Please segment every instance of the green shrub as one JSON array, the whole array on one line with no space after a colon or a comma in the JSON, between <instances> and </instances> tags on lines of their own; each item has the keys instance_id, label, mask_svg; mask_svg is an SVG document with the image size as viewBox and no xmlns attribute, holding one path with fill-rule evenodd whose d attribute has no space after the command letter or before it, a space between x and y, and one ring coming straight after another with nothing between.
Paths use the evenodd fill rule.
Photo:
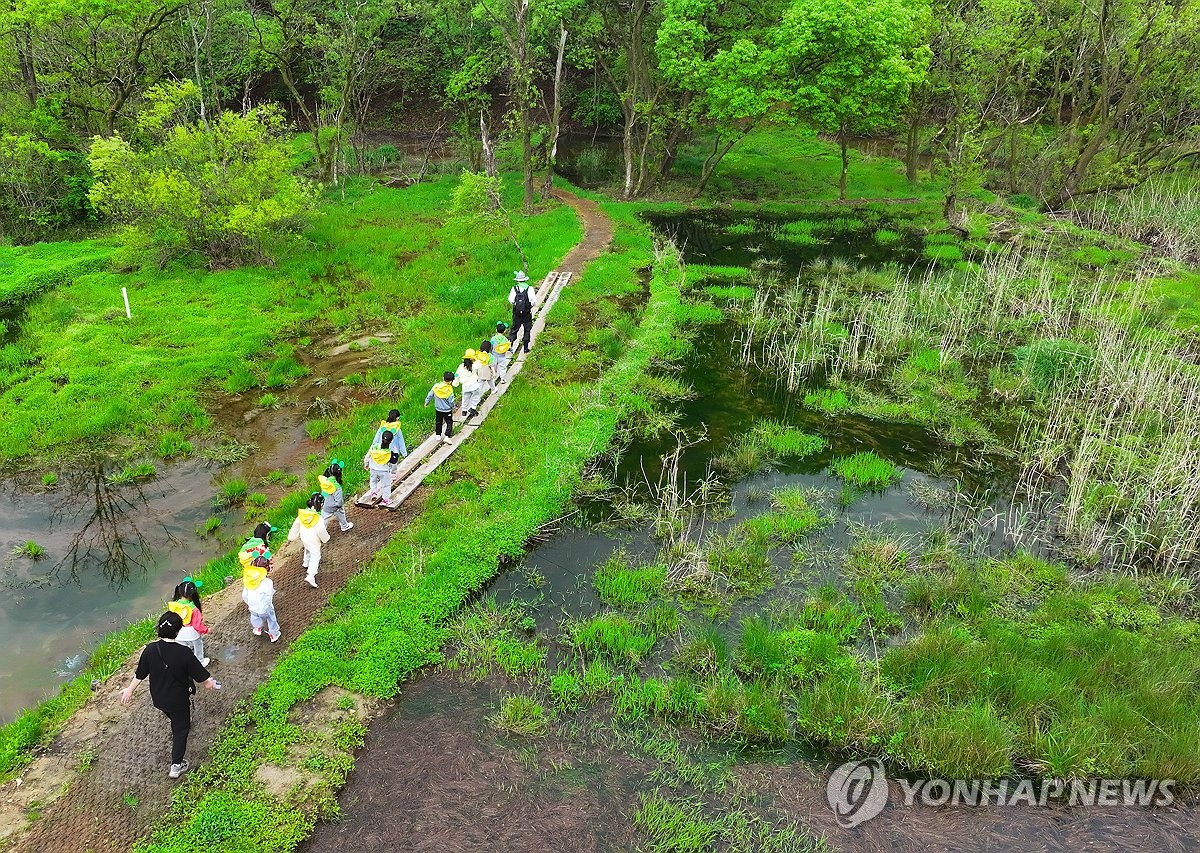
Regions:
<instances>
[{"instance_id":1,"label":"green shrub","mask_svg":"<svg viewBox=\"0 0 1200 853\"><path fill-rule=\"evenodd\" d=\"M269 241L278 234L300 229L313 207L316 192L305 180L293 176L289 162L286 120L279 109L265 105L246 113L222 112L206 124L165 125L176 109L156 111L159 122L145 120L156 107L169 100L182 107L199 95L194 82L158 86L146 94L150 108L143 112L142 131L159 134L158 143L137 149L119 135L94 139L87 159L97 180L87 195L98 209L129 226L139 241L153 245L167 258L189 250L204 253L214 268L267 257Z\"/></svg>"}]
</instances>

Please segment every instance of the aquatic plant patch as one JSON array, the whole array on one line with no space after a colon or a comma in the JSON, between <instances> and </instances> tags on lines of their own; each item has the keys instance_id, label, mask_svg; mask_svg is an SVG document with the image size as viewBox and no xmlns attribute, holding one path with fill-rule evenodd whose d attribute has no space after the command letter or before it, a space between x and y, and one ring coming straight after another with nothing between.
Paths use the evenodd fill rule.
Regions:
<instances>
[{"instance_id":1,"label":"aquatic plant patch","mask_svg":"<svg viewBox=\"0 0 1200 853\"><path fill-rule=\"evenodd\" d=\"M900 479L903 473L891 463L883 459L871 451L861 451L850 456L834 460L830 465L830 472L858 488L869 489L884 489Z\"/></svg>"}]
</instances>

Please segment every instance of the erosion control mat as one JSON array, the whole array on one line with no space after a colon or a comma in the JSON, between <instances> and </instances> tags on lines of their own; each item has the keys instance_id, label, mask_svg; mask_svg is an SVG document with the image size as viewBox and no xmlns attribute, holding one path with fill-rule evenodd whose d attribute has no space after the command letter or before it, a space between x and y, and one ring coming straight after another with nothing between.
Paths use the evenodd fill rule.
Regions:
<instances>
[{"instance_id":1,"label":"erosion control mat","mask_svg":"<svg viewBox=\"0 0 1200 853\"><path fill-rule=\"evenodd\" d=\"M167 809L169 797L177 782L167 777L170 760L170 728L165 716L152 707L147 686L141 684L130 707L122 708L116 697L133 675L129 665L106 682L99 715L102 734L96 739L93 764L9 847L5 853L86 853L90 851L128 850ZM333 525L330 542L323 548L317 590L305 584L300 549L294 544L280 551L273 576L277 589L275 605L284 637L275 644L251 634L247 612L240 599L241 584L237 580L204 604L212 629L206 638L206 654L211 657L210 672L224 686L220 692L201 688L195 700L187 757L193 768L205 760L210 743L238 700L247 697L270 672L276 659L326 605L331 595L371 559L403 523L420 510L421 492L396 512L349 509L354 529L343 534Z\"/></svg>"}]
</instances>

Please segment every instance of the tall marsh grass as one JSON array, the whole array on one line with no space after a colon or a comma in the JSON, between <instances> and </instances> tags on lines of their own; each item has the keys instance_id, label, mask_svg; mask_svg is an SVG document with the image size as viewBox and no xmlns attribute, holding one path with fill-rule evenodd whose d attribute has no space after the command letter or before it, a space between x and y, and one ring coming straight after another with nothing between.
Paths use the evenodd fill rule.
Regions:
<instances>
[{"instance_id":1,"label":"tall marsh grass","mask_svg":"<svg viewBox=\"0 0 1200 853\"><path fill-rule=\"evenodd\" d=\"M740 308L737 344L743 358L772 372L792 391L814 376L836 384L852 378L889 381L897 392L916 401L908 407L877 404L875 415L890 417L934 413L933 425L944 426L952 441L986 439L988 432L971 414L974 403L994 383L997 401L1027 400L1024 410L1005 414L1017 427L1011 450L1023 465L1025 491L1063 493L1055 531L1084 562L1136 569L1147 564L1181 571L1200 555L1200 373L1185 341L1151 325L1147 282L1123 283L1104 275L1066 284L1050 250L1005 251L951 272L870 272L820 263L793 281L759 274L755 299ZM809 405L820 406L826 397L810 395Z\"/></svg>"}]
</instances>

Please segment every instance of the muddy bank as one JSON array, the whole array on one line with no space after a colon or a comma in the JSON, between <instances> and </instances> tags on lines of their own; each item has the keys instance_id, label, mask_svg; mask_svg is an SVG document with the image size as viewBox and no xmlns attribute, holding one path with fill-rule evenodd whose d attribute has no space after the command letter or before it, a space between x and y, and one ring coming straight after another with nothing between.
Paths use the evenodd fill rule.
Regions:
<instances>
[{"instance_id":1,"label":"muddy bank","mask_svg":"<svg viewBox=\"0 0 1200 853\"><path fill-rule=\"evenodd\" d=\"M546 741L499 740L487 721L495 685L461 684L451 675L439 674L412 683L390 711L372 723L366 745L340 798L344 818L336 824L321 824L300 850L309 853L344 851L523 851L542 850L585 853L634 850L637 842L629 817L631 793L645 772L638 761L597 746L551 738Z\"/></svg>"}]
</instances>

